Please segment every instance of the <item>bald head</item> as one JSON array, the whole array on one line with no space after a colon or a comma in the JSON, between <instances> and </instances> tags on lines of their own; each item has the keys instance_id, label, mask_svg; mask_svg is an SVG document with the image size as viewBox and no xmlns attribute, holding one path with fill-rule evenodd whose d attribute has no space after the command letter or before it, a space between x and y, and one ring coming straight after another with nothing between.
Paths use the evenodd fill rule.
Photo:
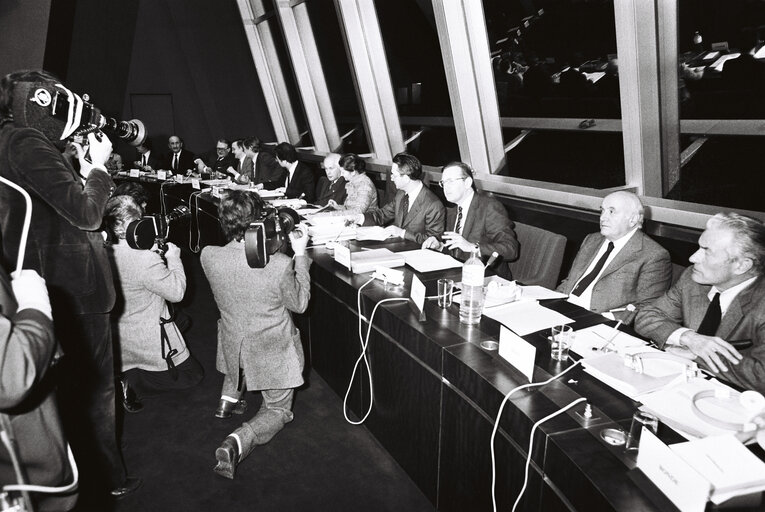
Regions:
<instances>
[{"instance_id":1,"label":"bald head","mask_svg":"<svg viewBox=\"0 0 765 512\"><path fill-rule=\"evenodd\" d=\"M326 173L328 179L332 182L339 178L341 173L341 169L339 163L341 155L334 153L330 153L324 158L323 165L324 169Z\"/></svg>"},{"instance_id":2,"label":"bald head","mask_svg":"<svg viewBox=\"0 0 765 512\"><path fill-rule=\"evenodd\" d=\"M601 206L600 223L600 231L602 235L611 241L618 240L635 228L642 226L643 214L643 206L638 196L631 192L622 191L618 191L608 195L604 198Z\"/></svg>"}]
</instances>

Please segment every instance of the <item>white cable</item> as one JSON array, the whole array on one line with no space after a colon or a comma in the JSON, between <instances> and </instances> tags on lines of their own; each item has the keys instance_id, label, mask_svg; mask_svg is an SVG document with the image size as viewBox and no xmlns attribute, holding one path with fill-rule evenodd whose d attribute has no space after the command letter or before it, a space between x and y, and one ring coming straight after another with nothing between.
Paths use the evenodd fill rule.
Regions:
<instances>
[{"instance_id":1,"label":"white cable","mask_svg":"<svg viewBox=\"0 0 765 512\"><path fill-rule=\"evenodd\" d=\"M347 422L353 425L360 425L365 421L371 412L374 398L372 375L370 364L366 356L366 352L368 345L374 318L377 309L382 303L397 301L408 301L408 298L389 298L380 300L374 307L368 321L368 327L365 339L362 333L362 323L365 319L361 312L361 295L362 289L376 279L373 277L359 288L357 294L357 306L359 317L359 339L361 347L361 353L354 364L352 374L349 381L349 385L343 400L343 410L344 416ZM370 396L370 400L368 409L360 421L353 421L348 417L347 408L347 402L358 367L362 359L367 367Z\"/></svg>"},{"instance_id":2,"label":"white cable","mask_svg":"<svg viewBox=\"0 0 765 512\"><path fill-rule=\"evenodd\" d=\"M27 192L22 188L4 177L0 176L0 182L4 183L8 185L21 193L25 199L26 207L22 232L19 244L17 259L16 270L19 274L22 269L25 255L27 240L31 222L32 206L31 198Z\"/></svg>"},{"instance_id":3,"label":"white cable","mask_svg":"<svg viewBox=\"0 0 765 512\"><path fill-rule=\"evenodd\" d=\"M565 370L543 382L524 384L513 389L505 395L498 411L490 439L491 465L491 493L492 497L493 511L496 512L497 510L495 491L496 481L496 467L494 442L503 410L511 395L520 390L533 387L543 386L549 383L568 372L581 363L581 359ZM533 428L532 430L532 440L533 438Z\"/></svg>"},{"instance_id":4,"label":"white cable","mask_svg":"<svg viewBox=\"0 0 765 512\"><path fill-rule=\"evenodd\" d=\"M29 484L18 484L6 485L2 487L2 492L15 491L27 491L54 494L52 493L66 493L77 488L79 475L78 470L70 445L67 442L67 447L68 459L72 469L73 481L69 484L65 486L55 487L44 486ZM0 431L0 437L5 445L9 452L13 449L6 431Z\"/></svg>"}]
</instances>

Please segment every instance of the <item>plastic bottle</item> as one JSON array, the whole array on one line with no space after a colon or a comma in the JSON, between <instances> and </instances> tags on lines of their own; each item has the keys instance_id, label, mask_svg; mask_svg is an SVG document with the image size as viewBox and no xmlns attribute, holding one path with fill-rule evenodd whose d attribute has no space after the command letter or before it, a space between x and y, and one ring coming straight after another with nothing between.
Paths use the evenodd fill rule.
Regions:
<instances>
[{"instance_id":1,"label":"plastic bottle","mask_svg":"<svg viewBox=\"0 0 765 512\"><path fill-rule=\"evenodd\" d=\"M478 246L476 245L472 252L471 257L463 264L462 271L462 286L460 312L459 311L460 322L467 324L476 324L480 322L484 301L484 293L483 289L484 279L484 266L478 255Z\"/></svg>"},{"instance_id":2,"label":"plastic bottle","mask_svg":"<svg viewBox=\"0 0 765 512\"><path fill-rule=\"evenodd\" d=\"M696 31L693 36L692 41L693 45L693 49L696 51L702 51L703 49L703 40L702 36L699 31Z\"/></svg>"}]
</instances>

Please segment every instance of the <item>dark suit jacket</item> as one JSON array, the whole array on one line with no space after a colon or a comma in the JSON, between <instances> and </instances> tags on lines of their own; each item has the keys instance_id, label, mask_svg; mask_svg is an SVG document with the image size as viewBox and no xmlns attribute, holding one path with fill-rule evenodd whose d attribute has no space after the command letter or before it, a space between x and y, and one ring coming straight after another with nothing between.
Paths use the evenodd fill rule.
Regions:
<instances>
[{"instance_id":1,"label":"dark suit jacket","mask_svg":"<svg viewBox=\"0 0 765 512\"><path fill-rule=\"evenodd\" d=\"M298 162L298 164L288 186L285 191L286 198L303 198L309 203L313 203L315 196L315 184L313 172L304 162Z\"/></svg>"},{"instance_id":2,"label":"dark suit jacket","mask_svg":"<svg viewBox=\"0 0 765 512\"><path fill-rule=\"evenodd\" d=\"M193 161L197 158L193 153L183 148L180 153L177 174L185 174L188 169L196 170L196 165ZM172 170L172 161L174 153L172 151L166 155L161 167L166 170Z\"/></svg>"},{"instance_id":3,"label":"dark suit jacket","mask_svg":"<svg viewBox=\"0 0 765 512\"><path fill-rule=\"evenodd\" d=\"M423 185L422 189L406 215L405 220L401 207L401 202L405 194L402 190L398 190L394 199L381 208L373 208L364 214L364 225L384 225L393 224L406 230L405 238L421 245L430 236L440 237L444 230L445 208L438 198L428 187Z\"/></svg>"},{"instance_id":4,"label":"dark suit jacket","mask_svg":"<svg viewBox=\"0 0 765 512\"><path fill-rule=\"evenodd\" d=\"M101 225L105 206L114 185L109 173L94 169L84 183L58 151L37 129L17 128L10 122L0 129L0 175L21 186L30 193L33 205L31 225L25 253L24 268L36 269L46 280L55 317L62 315L109 312L114 305L115 295L111 271L101 234L97 231ZM0 235L4 268L15 270L16 260L26 206L20 193L5 185L0 185Z\"/></svg>"},{"instance_id":5,"label":"dark suit jacket","mask_svg":"<svg viewBox=\"0 0 765 512\"><path fill-rule=\"evenodd\" d=\"M152 150L149 155L147 163L148 167L149 166L154 170L162 168L162 159L157 155L156 151ZM142 154L136 152L136 156L135 161L142 162Z\"/></svg>"},{"instance_id":6,"label":"dark suit jacket","mask_svg":"<svg viewBox=\"0 0 765 512\"><path fill-rule=\"evenodd\" d=\"M500 202L491 196L475 192L466 216L463 220L463 229L462 236L469 242L478 243L483 261L486 262L494 251L498 252L499 257L493 267L497 274L507 279L513 279L508 264L518 258L519 250L519 244L514 229L514 224L509 218L506 210ZM446 218L445 231L453 231L456 224L457 206L446 208ZM470 254L458 249L451 251L452 256L461 261L465 261L469 258Z\"/></svg>"},{"instance_id":7,"label":"dark suit jacket","mask_svg":"<svg viewBox=\"0 0 765 512\"><path fill-rule=\"evenodd\" d=\"M213 153L206 160L206 165L211 168L212 172L226 173L226 171L230 166L236 168L238 162L231 152L219 161L218 159L217 152L213 151Z\"/></svg>"},{"instance_id":8,"label":"dark suit jacket","mask_svg":"<svg viewBox=\"0 0 765 512\"><path fill-rule=\"evenodd\" d=\"M233 167L236 169L239 174L237 181L240 183L248 183L253 181L254 173L253 164L252 160L248 155L241 161L235 158Z\"/></svg>"},{"instance_id":9,"label":"dark suit jacket","mask_svg":"<svg viewBox=\"0 0 765 512\"><path fill-rule=\"evenodd\" d=\"M343 204L347 195L345 187L346 181L345 179L341 177L337 178L334 182L330 182L326 175L319 178L316 189L316 197L314 204L321 206L326 206L331 198L333 200L339 204Z\"/></svg>"},{"instance_id":10,"label":"dark suit jacket","mask_svg":"<svg viewBox=\"0 0 765 512\"><path fill-rule=\"evenodd\" d=\"M762 276L736 296L723 317L715 335L727 341L752 340L752 347L740 350L744 358L736 365L726 363L729 371L720 373L720 377L745 388L765 392L765 279ZM682 275L676 284L662 296L640 310L635 321L635 328L638 333L655 341L662 348L671 334L680 327L697 330L710 303L707 295L712 286L699 284L692 280L692 265Z\"/></svg>"},{"instance_id":11,"label":"dark suit jacket","mask_svg":"<svg viewBox=\"0 0 765 512\"><path fill-rule=\"evenodd\" d=\"M670 286L672 273L670 257L667 251L639 229L608 265L594 285L591 301L591 310L600 313L613 309L623 307L630 303L639 308L664 293ZM590 234L585 238L566 278L557 288L559 292L570 294L575 284L583 275L593 260L605 238L599 232ZM628 312L614 314L618 318L628 319Z\"/></svg>"},{"instance_id":12,"label":"dark suit jacket","mask_svg":"<svg viewBox=\"0 0 765 512\"><path fill-rule=\"evenodd\" d=\"M261 150L257 155L255 163L255 171L254 184L262 184L266 190L272 190L284 186L287 171L278 164L274 156L269 151Z\"/></svg>"}]
</instances>

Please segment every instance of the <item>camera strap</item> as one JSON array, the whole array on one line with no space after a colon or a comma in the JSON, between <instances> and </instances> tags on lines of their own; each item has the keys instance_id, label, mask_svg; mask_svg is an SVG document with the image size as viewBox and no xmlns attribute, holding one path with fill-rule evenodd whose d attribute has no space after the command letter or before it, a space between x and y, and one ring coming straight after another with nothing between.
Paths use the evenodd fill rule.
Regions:
<instances>
[{"instance_id":1,"label":"camera strap","mask_svg":"<svg viewBox=\"0 0 765 512\"><path fill-rule=\"evenodd\" d=\"M175 318L175 310L170 302L166 302L169 314L169 318L163 318L161 315L159 320L160 326L161 348L162 357L166 362L170 375L173 380L178 380L178 371L172 358L179 353L177 349L171 347L165 325L174 322Z\"/></svg>"}]
</instances>

